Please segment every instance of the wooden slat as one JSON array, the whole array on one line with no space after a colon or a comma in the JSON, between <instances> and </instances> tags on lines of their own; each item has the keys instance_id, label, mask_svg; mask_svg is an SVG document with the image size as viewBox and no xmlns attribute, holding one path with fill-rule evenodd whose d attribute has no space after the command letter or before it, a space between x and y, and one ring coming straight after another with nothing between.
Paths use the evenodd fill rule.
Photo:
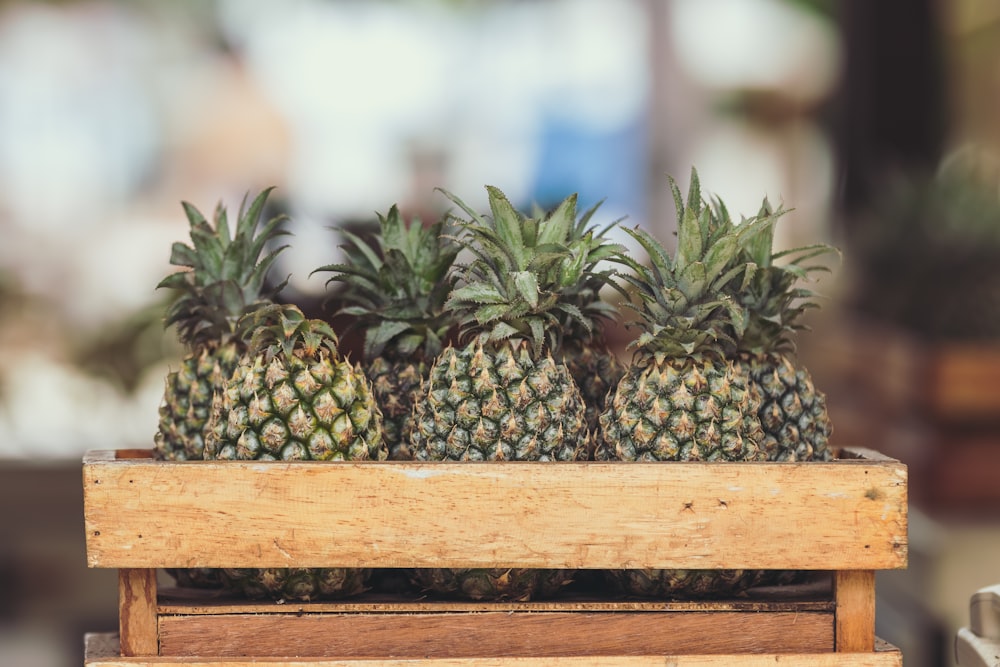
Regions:
<instances>
[{"instance_id":1,"label":"wooden slat","mask_svg":"<svg viewBox=\"0 0 1000 667\"><path fill-rule=\"evenodd\" d=\"M843 460L826 463L469 463L161 462L139 459L119 460L97 452L84 460L85 523L89 566L97 567L438 567L641 568L886 569L905 567L907 555L906 467L897 461Z\"/></svg>"},{"instance_id":2,"label":"wooden slat","mask_svg":"<svg viewBox=\"0 0 1000 667\"><path fill-rule=\"evenodd\" d=\"M397 658L540 657L675 654L728 654L782 652L832 652L834 647L833 614L820 612L755 614L738 612L543 612L537 613L487 612L472 614L354 614L161 616L159 626L161 655L208 655L224 657L299 656L355 658L391 656Z\"/></svg>"},{"instance_id":3,"label":"wooden slat","mask_svg":"<svg viewBox=\"0 0 1000 667\"><path fill-rule=\"evenodd\" d=\"M834 592L836 607L836 651L873 651L875 644L875 636L874 632L876 599L875 592L875 571L841 571L834 574Z\"/></svg>"},{"instance_id":4,"label":"wooden slat","mask_svg":"<svg viewBox=\"0 0 1000 667\"><path fill-rule=\"evenodd\" d=\"M122 654L128 656L143 656L156 655L158 651L157 630L157 594L156 571L152 569L120 569L119 574L119 623Z\"/></svg>"},{"instance_id":5,"label":"wooden slat","mask_svg":"<svg viewBox=\"0 0 1000 667\"><path fill-rule=\"evenodd\" d=\"M806 584L783 586L771 589L762 588L749 591L746 597L715 600L682 601L655 599L616 599L605 596L587 597L580 594L564 595L554 599L531 601L482 601L430 599L426 597L415 599L400 595L367 594L353 598L333 601L301 602L256 601L203 589L166 588L160 591L157 609L158 615L174 615L284 614L288 615L365 613L398 614L436 613L529 612L717 612L721 611L744 612L834 612L835 604L828 586Z\"/></svg>"},{"instance_id":6,"label":"wooden slat","mask_svg":"<svg viewBox=\"0 0 1000 667\"><path fill-rule=\"evenodd\" d=\"M450 658L418 660L378 658L370 659L274 658L186 658L168 657L146 658L118 658L116 636L93 634L86 637L85 667L158 667L183 665L187 667L304 667L592 667L596 665L603 667L772 667L776 664L786 664L798 667L902 667L902 657L898 649L883 644L872 653L781 654L738 655L636 656L603 656L596 660L592 657L512 658Z\"/></svg>"}]
</instances>

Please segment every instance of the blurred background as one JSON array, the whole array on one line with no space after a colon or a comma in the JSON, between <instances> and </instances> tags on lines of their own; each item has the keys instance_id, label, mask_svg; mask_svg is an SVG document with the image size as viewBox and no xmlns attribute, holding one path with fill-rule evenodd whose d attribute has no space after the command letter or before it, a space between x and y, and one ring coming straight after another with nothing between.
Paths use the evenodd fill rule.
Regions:
<instances>
[{"instance_id":1,"label":"blurred background","mask_svg":"<svg viewBox=\"0 0 1000 667\"><path fill-rule=\"evenodd\" d=\"M446 208L439 186L482 208L487 184L497 185L519 206L552 203L575 191L585 206L604 200L598 217L644 226L669 244L675 215L665 176L674 175L685 189L691 167L697 167L704 191L722 196L732 213L754 214L764 195L795 210L779 223L779 245L832 242L845 256L815 288L826 296L799 353L828 399L837 443L871 447L911 465L911 557L908 571L879 574L878 634L903 648L907 665L950 665L953 632L967 621L967 599L977 588L1000 582L1000 174L992 155L1000 146L1000 5L982 0L620 0L339 0L4 1L0 7L0 665L81 665L81 633L117 628L116 574L85 568L79 459L88 448L150 447L165 375L181 356L173 332L162 327L166 295L154 287L169 271L170 243L188 240L182 199L208 213L221 201L234 212L245 195L273 184L295 235L278 271L290 275L290 298L322 299L325 277L309 272L338 258L332 223L368 218L397 202L406 215L431 219ZM976 167L944 182L938 174L956 156Z\"/></svg>"}]
</instances>

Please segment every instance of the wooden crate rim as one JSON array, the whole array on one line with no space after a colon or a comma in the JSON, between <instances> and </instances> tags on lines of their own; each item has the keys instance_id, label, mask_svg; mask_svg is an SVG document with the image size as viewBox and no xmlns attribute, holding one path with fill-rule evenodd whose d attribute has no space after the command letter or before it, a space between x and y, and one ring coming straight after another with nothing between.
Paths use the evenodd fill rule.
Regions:
<instances>
[{"instance_id":1,"label":"wooden crate rim","mask_svg":"<svg viewBox=\"0 0 1000 667\"><path fill-rule=\"evenodd\" d=\"M718 461L680 461L658 462L622 461L577 461L565 462L507 461L462 462L450 461L319 461L310 460L290 461L247 461L241 460L209 461L200 460L188 461L161 461L153 458L153 450L137 448L125 449L88 449L83 456L83 465L116 461L120 465L135 463L147 464L151 462L161 465L175 466L240 465L253 467L282 465L293 466L325 466L332 465L365 467L370 466L427 467L456 466L471 467L482 466L494 469L498 466L557 466L567 469L586 467L620 466L624 465L641 466L724 466L783 467L806 464L812 467L855 465L890 464L903 465L899 460L882 454L874 449L855 446L835 448L835 456L831 461L789 462L748 461L744 462Z\"/></svg>"},{"instance_id":2,"label":"wooden crate rim","mask_svg":"<svg viewBox=\"0 0 1000 667\"><path fill-rule=\"evenodd\" d=\"M450 567L778 569L892 569L905 567L907 547L906 466L870 450L848 449L845 458L823 463L523 463L295 462L165 462L119 456L115 451L95 451L84 458L84 506L88 561L91 567Z\"/></svg>"}]
</instances>

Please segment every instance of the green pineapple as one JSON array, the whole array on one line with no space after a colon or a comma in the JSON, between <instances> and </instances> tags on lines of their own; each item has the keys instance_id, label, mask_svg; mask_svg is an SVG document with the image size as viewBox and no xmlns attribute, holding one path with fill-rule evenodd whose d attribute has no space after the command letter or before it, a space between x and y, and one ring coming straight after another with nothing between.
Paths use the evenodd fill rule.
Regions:
<instances>
[{"instance_id":1,"label":"green pineapple","mask_svg":"<svg viewBox=\"0 0 1000 667\"><path fill-rule=\"evenodd\" d=\"M812 272L828 270L825 265L804 263L826 254L837 252L831 246L819 244L777 252L773 250L774 225L766 225L745 244L744 258L757 267L751 279L743 285L731 284L733 297L745 307L748 317L746 329L738 344L738 357L746 367L762 398L762 404L758 413L764 433L762 448L771 461L801 461L828 460L831 456L828 444L832 429L824 395L815 389L810 373L794 357L794 335L804 327L800 321L806 309L815 306L814 293L798 285ZM757 218L780 217L785 210L774 211L765 199ZM729 225L728 217L721 224Z\"/></svg>"},{"instance_id":2,"label":"green pineapple","mask_svg":"<svg viewBox=\"0 0 1000 667\"><path fill-rule=\"evenodd\" d=\"M474 255L470 263L459 268L462 285L453 290L446 306L459 318L461 347L447 346L433 365L423 394L414 405L413 446L417 460L492 461L569 461L587 457L589 437L583 399L566 366L556 360L564 321L570 317L586 330L590 322L564 294L572 286L578 285L598 259L614 256L618 249L609 244L595 242L591 234L570 243L569 232L575 220L576 196L567 197L547 218L529 217L518 212L497 188L487 187L492 217L481 217L452 195L448 196L473 219L459 221L463 244ZM413 572L416 584L435 593L480 599L523 599L554 594L573 578L568 570L496 569L426 569Z\"/></svg>"},{"instance_id":3,"label":"green pineapple","mask_svg":"<svg viewBox=\"0 0 1000 667\"><path fill-rule=\"evenodd\" d=\"M269 243L288 232L283 229L285 218L278 215L257 229L271 188L260 192L247 209L243 201L232 238L225 208L220 204L215 211L213 222L209 223L193 205L185 202L183 207L190 224L191 246L178 242L173 245L170 263L188 270L175 272L162 280L157 287L175 290L178 295L167 310L165 326L176 324L178 336L187 351L178 369L168 374L159 413L158 429L154 437L154 457L161 460L198 460L203 458L204 442L213 402L248 344L237 330L237 322L243 316L272 301L285 283L269 289L266 283L267 273L283 246L260 258ZM180 586L214 588L220 585L218 573L210 568L167 569Z\"/></svg>"},{"instance_id":4,"label":"green pineapple","mask_svg":"<svg viewBox=\"0 0 1000 667\"><path fill-rule=\"evenodd\" d=\"M620 289L612 279L613 271L598 270L597 263L608 258L605 251L594 253L589 251L600 247L621 249L606 243L606 235L618 225L620 220L614 221L595 233L590 221L599 207L599 203L583 213L569 229L569 236L561 242L568 246L580 248L580 253L588 252L589 260L580 280L564 289L565 300L574 305L585 318L585 327L577 317L565 317L561 344L557 359L565 364L581 392L585 403L588 428L592 434L597 432L599 415L604 411L606 398L624 374L624 366L608 348L602 325L609 320L615 320L618 315L617 309L602 299L601 291L607 285Z\"/></svg>"},{"instance_id":5,"label":"green pineapple","mask_svg":"<svg viewBox=\"0 0 1000 667\"><path fill-rule=\"evenodd\" d=\"M261 309L241 322L253 330L248 352L240 360L216 406L205 447L205 459L242 460L381 460L387 457L382 442L381 416L364 373L337 354L338 338L327 322L307 319L297 307L276 305ZM349 596L365 591L370 571L366 569L318 568L223 569L225 582L250 597L301 600Z\"/></svg>"},{"instance_id":6,"label":"green pineapple","mask_svg":"<svg viewBox=\"0 0 1000 667\"><path fill-rule=\"evenodd\" d=\"M246 349L247 343L237 330L237 321L246 314L270 302L284 284L268 289L265 282L267 274L276 257L286 246L273 250L261 260L261 253L274 238L289 233L282 228L284 216L272 218L257 232L259 221L271 188L260 193L246 209L241 205L235 233L231 239L226 210L219 204L211 225L195 207L185 202L183 206L190 225L191 246L178 242L173 245L170 263L189 269L173 273L162 280L157 287L175 290L179 294L167 311L166 326L176 324L179 339L188 351L178 370L169 374L159 414L158 430L154 438L154 457L165 460L197 460L203 457L204 431L211 414L212 401Z\"/></svg>"},{"instance_id":7,"label":"green pineapple","mask_svg":"<svg viewBox=\"0 0 1000 667\"><path fill-rule=\"evenodd\" d=\"M407 225L394 205L385 216L379 215L379 229L370 242L346 230L340 230L347 241L345 262L316 269L336 273L328 282L339 281L345 288L339 296L344 305L340 312L353 318L350 327L364 330L364 369L373 387L375 396L384 418L384 436L391 460L412 459L410 440L412 405L433 361L441 351L454 321L443 306L454 283L450 270L459 251L459 245L445 235L445 220L424 227L417 219Z\"/></svg>"},{"instance_id":8,"label":"green pineapple","mask_svg":"<svg viewBox=\"0 0 1000 667\"><path fill-rule=\"evenodd\" d=\"M627 230L649 255L648 266L626 255L621 261L632 271L622 276L632 286L638 302L630 305L639 315L640 336L631 344L635 354L600 420L599 459L631 461L757 461L766 458L760 447L763 436L759 418L760 399L744 366L731 360L748 321L745 310L724 288L735 280L740 284L752 275L752 266L740 259L744 240L774 221L768 218L750 220L733 229L716 223L721 208L704 205L696 172L693 171L686 206L676 182L670 180L678 215L677 250L672 258L654 237L641 229ZM740 591L755 583L758 573L736 570L627 570L607 572L612 584L633 595L702 597Z\"/></svg>"}]
</instances>

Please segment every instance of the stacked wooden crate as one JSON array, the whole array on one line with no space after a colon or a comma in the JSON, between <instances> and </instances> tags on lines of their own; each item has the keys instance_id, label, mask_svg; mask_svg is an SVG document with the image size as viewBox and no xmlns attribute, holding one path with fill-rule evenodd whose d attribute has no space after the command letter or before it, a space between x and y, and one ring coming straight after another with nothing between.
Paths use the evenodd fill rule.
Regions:
<instances>
[{"instance_id":1,"label":"stacked wooden crate","mask_svg":"<svg viewBox=\"0 0 1000 667\"><path fill-rule=\"evenodd\" d=\"M996 471L1000 469L1000 342L928 342L896 328L844 317L845 326L811 354L810 361L817 359L815 376L828 393L831 415L835 419L837 436L850 440L862 433L880 442L880 451L909 465L912 500L922 509L936 515L952 513L994 515L1000 507L1000 489Z\"/></svg>"},{"instance_id":2,"label":"stacked wooden crate","mask_svg":"<svg viewBox=\"0 0 1000 667\"><path fill-rule=\"evenodd\" d=\"M907 566L907 471L904 465L867 449L844 449L834 461L822 463L361 463L157 462L144 451L91 451L82 465L89 566L119 569L120 633L86 637L89 667L176 665L239 667L263 663L290 667L532 665L729 665L744 667L782 662L816 667L901 665L900 652L875 638L875 571ZM157 590L157 567L520 567L594 570L620 568L767 569L825 571L816 583L760 589L735 599L711 601L626 600L581 594L534 602L464 602L371 595L349 600L277 604L177 589Z\"/></svg>"}]
</instances>

